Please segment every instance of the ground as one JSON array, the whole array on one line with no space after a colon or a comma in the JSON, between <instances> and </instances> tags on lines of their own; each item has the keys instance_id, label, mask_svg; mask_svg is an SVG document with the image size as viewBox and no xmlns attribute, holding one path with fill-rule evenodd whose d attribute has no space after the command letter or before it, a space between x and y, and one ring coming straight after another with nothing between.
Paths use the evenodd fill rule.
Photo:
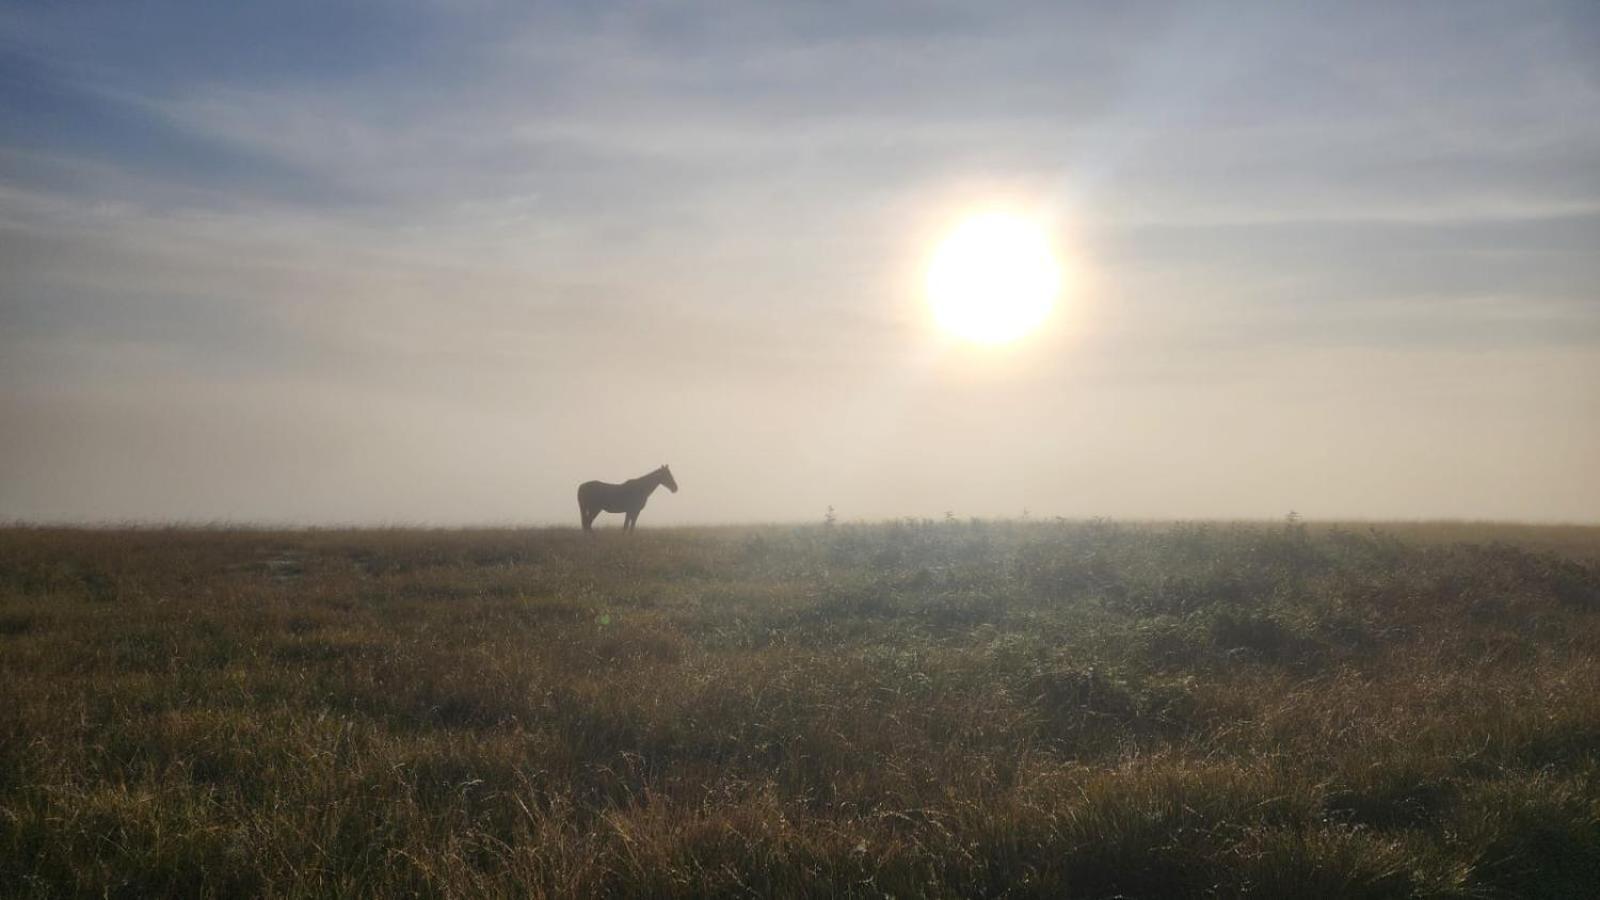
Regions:
<instances>
[{"instance_id":1,"label":"ground","mask_svg":"<svg viewBox=\"0 0 1600 900\"><path fill-rule=\"evenodd\" d=\"M1386 525L907 521L884 523L579 534L576 530L338 531L0 529L0 894L20 896L718 896L1589 896L1600 871L1600 528L1425 524Z\"/></svg>"}]
</instances>

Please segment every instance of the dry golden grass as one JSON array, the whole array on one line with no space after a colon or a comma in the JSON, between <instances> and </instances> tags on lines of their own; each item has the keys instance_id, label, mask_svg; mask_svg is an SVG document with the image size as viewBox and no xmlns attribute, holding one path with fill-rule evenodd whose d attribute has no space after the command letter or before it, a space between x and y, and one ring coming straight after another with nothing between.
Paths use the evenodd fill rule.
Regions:
<instances>
[{"instance_id":1,"label":"dry golden grass","mask_svg":"<svg viewBox=\"0 0 1600 900\"><path fill-rule=\"evenodd\" d=\"M714 896L1592 896L1600 865L1600 529L1450 524L1393 526L898 522L879 525L657 530L587 537L572 530L0 530L0 893L17 896Z\"/></svg>"}]
</instances>

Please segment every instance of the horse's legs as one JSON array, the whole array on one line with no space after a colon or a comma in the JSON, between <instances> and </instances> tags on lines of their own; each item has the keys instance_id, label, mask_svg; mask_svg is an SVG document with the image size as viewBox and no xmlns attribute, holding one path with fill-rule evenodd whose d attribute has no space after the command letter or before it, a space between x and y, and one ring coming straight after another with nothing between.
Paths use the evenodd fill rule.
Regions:
<instances>
[{"instance_id":1,"label":"horse's legs","mask_svg":"<svg viewBox=\"0 0 1600 900\"><path fill-rule=\"evenodd\" d=\"M580 513L583 531L588 532L592 531L592 523L599 513L599 508L585 508L580 505Z\"/></svg>"},{"instance_id":2,"label":"horse's legs","mask_svg":"<svg viewBox=\"0 0 1600 900\"><path fill-rule=\"evenodd\" d=\"M624 526L625 530L631 531L635 529L638 511L630 511L625 514L625 519Z\"/></svg>"}]
</instances>

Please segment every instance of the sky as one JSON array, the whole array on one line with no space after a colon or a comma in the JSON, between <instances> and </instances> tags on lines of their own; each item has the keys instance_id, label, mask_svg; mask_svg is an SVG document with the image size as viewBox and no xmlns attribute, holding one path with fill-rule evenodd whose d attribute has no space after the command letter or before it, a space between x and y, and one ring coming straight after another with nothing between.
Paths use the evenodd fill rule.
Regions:
<instances>
[{"instance_id":1,"label":"sky","mask_svg":"<svg viewBox=\"0 0 1600 900\"><path fill-rule=\"evenodd\" d=\"M576 523L579 481L621 481L670 462L682 491L653 496L642 524L877 519L908 516L1183 518L1476 518L1600 522L1600 8L1591 1L1495 3L539 3L427 0L340 3L21 2L0 2L0 521L451 524ZM1048 222L1067 276L1044 327L1006 347L974 348L936 330L922 292L930 251L965 215L1019 209Z\"/></svg>"}]
</instances>

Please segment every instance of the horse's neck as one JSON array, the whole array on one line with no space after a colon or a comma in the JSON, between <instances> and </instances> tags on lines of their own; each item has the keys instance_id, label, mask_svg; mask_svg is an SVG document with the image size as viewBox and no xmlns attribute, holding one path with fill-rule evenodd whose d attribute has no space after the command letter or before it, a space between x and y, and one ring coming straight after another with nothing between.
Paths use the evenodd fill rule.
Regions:
<instances>
[{"instance_id":1,"label":"horse's neck","mask_svg":"<svg viewBox=\"0 0 1600 900\"><path fill-rule=\"evenodd\" d=\"M654 491L662 482L662 477L660 472L652 472L648 474L632 480L628 483L638 486L647 496Z\"/></svg>"}]
</instances>

